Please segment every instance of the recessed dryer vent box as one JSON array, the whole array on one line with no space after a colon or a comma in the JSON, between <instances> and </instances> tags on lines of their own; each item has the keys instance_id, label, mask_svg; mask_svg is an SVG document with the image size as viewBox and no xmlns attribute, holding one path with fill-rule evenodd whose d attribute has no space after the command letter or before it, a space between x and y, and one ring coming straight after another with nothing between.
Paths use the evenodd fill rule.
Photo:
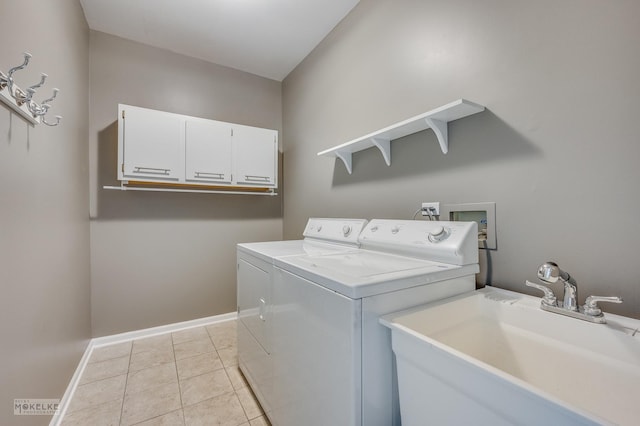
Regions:
<instances>
[{"instance_id":1,"label":"recessed dryer vent box","mask_svg":"<svg viewBox=\"0 0 640 426\"><path fill-rule=\"evenodd\" d=\"M478 230L479 234L478 245L479 248L497 250L496 231L496 209L495 202L483 202L481 203L449 204L445 204L441 206L440 216L442 220L459 221L474 221L478 223Z\"/></svg>"}]
</instances>

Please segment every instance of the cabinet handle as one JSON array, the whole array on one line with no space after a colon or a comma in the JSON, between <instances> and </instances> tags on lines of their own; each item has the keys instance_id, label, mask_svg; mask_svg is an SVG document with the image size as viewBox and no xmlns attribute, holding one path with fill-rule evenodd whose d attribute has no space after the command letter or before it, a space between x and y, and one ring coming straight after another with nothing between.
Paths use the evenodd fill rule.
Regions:
<instances>
[{"instance_id":1,"label":"cabinet handle","mask_svg":"<svg viewBox=\"0 0 640 426\"><path fill-rule=\"evenodd\" d=\"M246 182L247 181L251 181L266 182L270 182L271 177L265 176L245 175Z\"/></svg>"},{"instance_id":2,"label":"cabinet handle","mask_svg":"<svg viewBox=\"0 0 640 426\"><path fill-rule=\"evenodd\" d=\"M171 170L171 169L156 168L144 167L134 167L133 173L157 174L160 175L169 175Z\"/></svg>"},{"instance_id":3,"label":"cabinet handle","mask_svg":"<svg viewBox=\"0 0 640 426\"><path fill-rule=\"evenodd\" d=\"M224 178L224 173L219 173L199 172L195 172L194 178L205 178L210 179L223 180Z\"/></svg>"}]
</instances>

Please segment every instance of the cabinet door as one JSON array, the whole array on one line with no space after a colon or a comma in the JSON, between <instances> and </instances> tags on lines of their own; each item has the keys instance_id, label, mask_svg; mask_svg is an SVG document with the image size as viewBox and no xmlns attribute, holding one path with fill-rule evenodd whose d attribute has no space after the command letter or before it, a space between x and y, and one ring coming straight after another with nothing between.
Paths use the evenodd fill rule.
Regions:
<instances>
[{"instance_id":1,"label":"cabinet door","mask_svg":"<svg viewBox=\"0 0 640 426\"><path fill-rule=\"evenodd\" d=\"M177 115L158 111L126 106L120 116L122 125L121 140L123 156L122 174L125 179L148 181L178 181L183 173L183 157L181 153L183 126L183 120Z\"/></svg>"},{"instance_id":2,"label":"cabinet door","mask_svg":"<svg viewBox=\"0 0 640 426\"><path fill-rule=\"evenodd\" d=\"M233 131L234 163L234 179L236 184L251 186L277 187L277 131L247 126L234 126Z\"/></svg>"},{"instance_id":3,"label":"cabinet door","mask_svg":"<svg viewBox=\"0 0 640 426\"><path fill-rule=\"evenodd\" d=\"M231 124L210 120L197 121L187 121L185 125L185 180L196 183L231 184L232 163Z\"/></svg>"}]
</instances>

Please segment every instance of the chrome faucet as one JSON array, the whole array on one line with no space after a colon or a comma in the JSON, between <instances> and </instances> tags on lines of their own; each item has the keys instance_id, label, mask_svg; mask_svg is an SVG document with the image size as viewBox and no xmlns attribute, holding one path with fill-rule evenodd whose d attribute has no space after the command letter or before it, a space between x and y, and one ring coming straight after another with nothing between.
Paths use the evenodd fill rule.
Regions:
<instances>
[{"instance_id":1,"label":"chrome faucet","mask_svg":"<svg viewBox=\"0 0 640 426\"><path fill-rule=\"evenodd\" d=\"M622 298L618 297L588 296L584 306L579 306L577 296L577 283L571 275L564 271L554 262L546 262L538 268L537 276L544 283L549 284L557 282L559 279L564 285L564 294L562 304L559 304L552 290L546 286L534 283L526 280L524 285L536 288L544 292L544 296L541 301L541 309L552 312L596 323L607 323L601 310L597 305L597 302L601 302L622 303Z\"/></svg>"},{"instance_id":2,"label":"chrome faucet","mask_svg":"<svg viewBox=\"0 0 640 426\"><path fill-rule=\"evenodd\" d=\"M578 311L577 292L577 282L568 273L559 268L559 266L554 262L546 262L538 268L537 276L541 280L547 283L554 283L560 280L564 285L563 308L572 311Z\"/></svg>"}]
</instances>

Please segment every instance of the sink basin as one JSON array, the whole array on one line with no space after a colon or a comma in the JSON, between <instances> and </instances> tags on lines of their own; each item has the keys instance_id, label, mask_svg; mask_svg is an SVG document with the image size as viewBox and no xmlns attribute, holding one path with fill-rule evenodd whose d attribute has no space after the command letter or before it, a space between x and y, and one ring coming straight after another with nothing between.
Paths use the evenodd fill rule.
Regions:
<instances>
[{"instance_id":1,"label":"sink basin","mask_svg":"<svg viewBox=\"0 0 640 426\"><path fill-rule=\"evenodd\" d=\"M396 356L402 425L439 424L555 424L640 424L640 419L640 330L640 321L605 313L607 324L596 324L544 311L539 308L541 299L522 294L489 287L384 317L380 322L392 330L392 345Z\"/></svg>"}]
</instances>

